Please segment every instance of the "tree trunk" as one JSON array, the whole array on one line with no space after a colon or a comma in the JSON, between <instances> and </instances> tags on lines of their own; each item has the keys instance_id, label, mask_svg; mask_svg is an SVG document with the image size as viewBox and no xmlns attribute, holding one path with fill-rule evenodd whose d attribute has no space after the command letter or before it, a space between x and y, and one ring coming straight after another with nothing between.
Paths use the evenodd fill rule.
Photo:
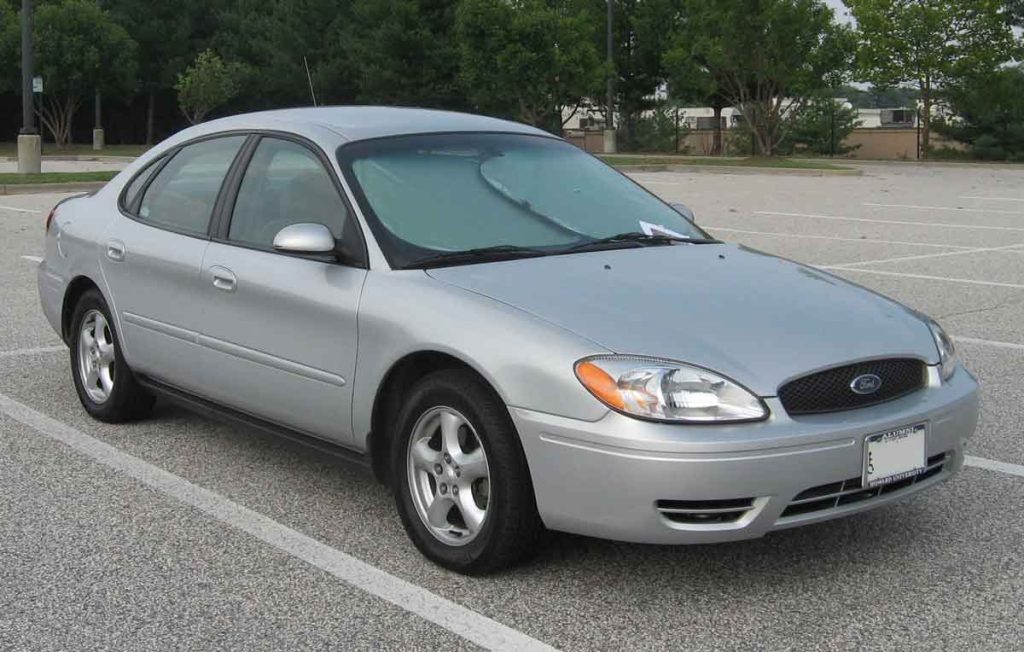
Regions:
<instances>
[{"instance_id":1,"label":"tree trunk","mask_svg":"<svg viewBox=\"0 0 1024 652\"><path fill-rule=\"evenodd\" d=\"M722 156L723 132L721 122L723 107L717 105L713 107L714 111L714 129L712 150L711 154L714 156Z\"/></svg>"},{"instance_id":2,"label":"tree trunk","mask_svg":"<svg viewBox=\"0 0 1024 652\"><path fill-rule=\"evenodd\" d=\"M155 91L151 89L148 94L147 116L146 129L146 138L145 143L148 147L154 144L154 135L155 95Z\"/></svg>"},{"instance_id":3,"label":"tree trunk","mask_svg":"<svg viewBox=\"0 0 1024 652\"><path fill-rule=\"evenodd\" d=\"M930 144L931 110L932 103L930 79L926 77L922 89L922 115L921 119L922 125L921 148L920 156L923 160L929 158Z\"/></svg>"}]
</instances>

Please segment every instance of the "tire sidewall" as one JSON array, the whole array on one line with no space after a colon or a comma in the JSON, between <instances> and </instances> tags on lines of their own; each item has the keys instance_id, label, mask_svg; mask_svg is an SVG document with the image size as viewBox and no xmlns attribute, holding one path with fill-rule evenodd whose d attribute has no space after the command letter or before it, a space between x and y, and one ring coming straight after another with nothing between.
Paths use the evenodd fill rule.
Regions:
<instances>
[{"instance_id":1,"label":"tire sidewall","mask_svg":"<svg viewBox=\"0 0 1024 652\"><path fill-rule=\"evenodd\" d=\"M74 384L81 403L87 412L95 418L106 421L122 421L128 400L129 384L133 382L131 371L124 360L119 334L105 299L97 290L90 290L83 294L77 303L72 316L69 336L70 359ZM90 398L84 387L79 362L80 335L82 324L86 314L93 309L101 313L107 322L115 349L114 386L106 401L97 404Z\"/></svg>"},{"instance_id":2,"label":"tire sidewall","mask_svg":"<svg viewBox=\"0 0 1024 652\"><path fill-rule=\"evenodd\" d=\"M416 546L425 555L446 567L463 572L472 572L474 566L486 558L497 542L508 501L506 476L507 467L495 438L509 436L509 425L496 418L494 404L478 407L479 401L489 399L481 392L465 392L466 387L457 386L446 373L438 373L424 379L411 392L399 413L393 435L391 469L398 510L404 526ZM489 476L488 513L481 530L471 542L461 546L448 545L435 537L421 519L412 498L407 465L408 446L417 422L424 413L435 407L448 407L461 413L472 425L487 457Z\"/></svg>"}]
</instances>

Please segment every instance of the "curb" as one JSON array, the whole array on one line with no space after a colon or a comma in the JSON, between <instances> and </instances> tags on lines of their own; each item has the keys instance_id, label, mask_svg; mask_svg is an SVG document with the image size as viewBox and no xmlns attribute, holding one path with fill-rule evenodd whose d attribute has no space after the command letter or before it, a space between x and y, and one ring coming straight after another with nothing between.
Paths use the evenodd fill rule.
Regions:
<instances>
[{"instance_id":1,"label":"curb","mask_svg":"<svg viewBox=\"0 0 1024 652\"><path fill-rule=\"evenodd\" d=\"M60 182L52 183L8 184L9 185L0 184L0 195L34 194L79 191L96 191L104 187L107 182Z\"/></svg>"},{"instance_id":2,"label":"curb","mask_svg":"<svg viewBox=\"0 0 1024 652\"><path fill-rule=\"evenodd\" d=\"M739 167L704 165L630 165L616 166L612 163L615 168L623 172L689 172L719 174L755 175L759 174L768 175L819 177L830 176L863 176L863 170L859 169L828 170L824 169L776 168L749 166Z\"/></svg>"},{"instance_id":3,"label":"curb","mask_svg":"<svg viewBox=\"0 0 1024 652\"><path fill-rule=\"evenodd\" d=\"M51 161L73 161L96 162L107 162L116 163L120 162L129 163L135 161L137 156L119 155L105 155L101 154L93 155L86 155L60 154L48 155L44 154L41 158L42 162ZM9 162L16 162L18 157L7 156L0 159Z\"/></svg>"}]
</instances>

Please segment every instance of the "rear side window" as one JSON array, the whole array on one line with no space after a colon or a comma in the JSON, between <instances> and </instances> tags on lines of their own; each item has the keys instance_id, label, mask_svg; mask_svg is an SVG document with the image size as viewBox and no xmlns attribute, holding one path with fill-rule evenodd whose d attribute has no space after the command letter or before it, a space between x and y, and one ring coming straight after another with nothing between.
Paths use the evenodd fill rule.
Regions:
<instances>
[{"instance_id":1,"label":"rear side window","mask_svg":"<svg viewBox=\"0 0 1024 652\"><path fill-rule=\"evenodd\" d=\"M185 232L201 234L206 234L215 203L225 176L247 136L240 135L212 139L185 146L158 172L147 188L139 206L138 217L147 222Z\"/></svg>"},{"instance_id":2,"label":"rear side window","mask_svg":"<svg viewBox=\"0 0 1024 652\"><path fill-rule=\"evenodd\" d=\"M162 158L155 161L148 166L129 183L123 195L123 206L128 210L132 210L138 197L140 192L148 180L159 167L163 159Z\"/></svg>"},{"instance_id":3,"label":"rear side window","mask_svg":"<svg viewBox=\"0 0 1024 652\"><path fill-rule=\"evenodd\" d=\"M317 156L306 147L291 141L270 137L261 140L249 164L238 192L228 234L228 240L258 247L271 248L275 236L281 229L296 223L319 223L327 226L337 240L342 240L347 236L348 212L331 177Z\"/></svg>"}]
</instances>

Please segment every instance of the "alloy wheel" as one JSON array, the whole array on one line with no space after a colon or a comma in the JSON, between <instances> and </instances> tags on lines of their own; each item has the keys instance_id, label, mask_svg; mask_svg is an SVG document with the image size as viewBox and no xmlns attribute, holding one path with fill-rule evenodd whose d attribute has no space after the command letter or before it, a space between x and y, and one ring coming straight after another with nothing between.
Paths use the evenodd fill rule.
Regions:
<instances>
[{"instance_id":1,"label":"alloy wheel","mask_svg":"<svg viewBox=\"0 0 1024 652\"><path fill-rule=\"evenodd\" d=\"M414 426L407 453L408 480L413 502L420 519L434 537L448 545L461 546L470 543L480 532L488 515L490 478L486 454L474 427L461 413L449 407L435 407L422 414Z\"/></svg>"},{"instance_id":2,"label":"alloy wheel","mask_svg":"<svg viewBox=\"0 0 1024 652\"><path fill-rule=\"evenodd\" d=\"M88 311L82 320L78 338L78 353L79 375L84 389L90 400L97 404L102 404L108 400L114 388L116 351L111 329L105 317L100 311L94 309Z\"/></svg>"}]
</instances>

